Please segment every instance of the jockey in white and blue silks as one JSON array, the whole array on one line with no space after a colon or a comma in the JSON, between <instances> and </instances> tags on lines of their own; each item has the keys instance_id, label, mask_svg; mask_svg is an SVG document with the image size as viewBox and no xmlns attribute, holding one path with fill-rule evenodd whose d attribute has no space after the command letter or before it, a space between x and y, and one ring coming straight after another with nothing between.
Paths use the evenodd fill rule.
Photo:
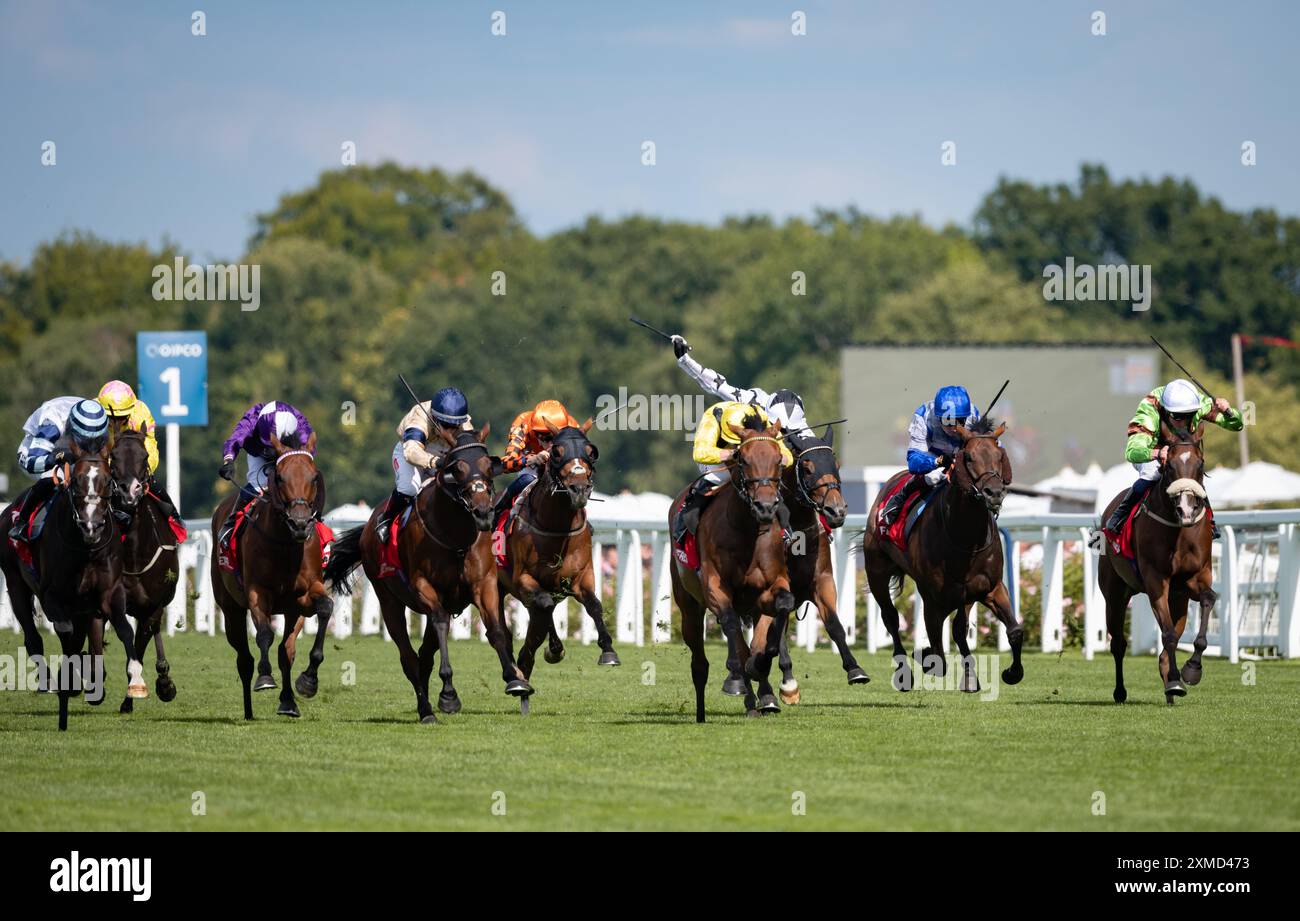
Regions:
<instances>
[{"instance_id":1,"label":"jockey in white and blue silks","mask_svg":"<svg viewBox=\"0 0 1300 921\"><path fill-rule=\"evenodd\" d=\"M96 401L73 396L64 396L47 401L28 417L23 426L25 435L17 449L18 464L26 474L38 481L29 490L10 533L15 539L22 539L25 526L33 511L55 491L54 470L62 463L64 452L75 442L81 450L88 452L99 451L106 442L108 434L108 417L102 406Z\"/></svg>"},{"instance_id":2,"label":"jockey in white and blue silks","mask_svg":"<svg viewBox=\"0 0 1300 921\"><path fill-rule=\"evenodd\" d=\"M923 484L932 488L947 476L947 469L961 445L961 439L956 430L957 426L968 426L980 418L980 411L973 405L965 388L957 385L940 387L933 400L918 407L909 424L908 471L912 474L903 488L892 497L880 511L880 520L885 523L892 522L910 495Z\"/></svg>"}]
</instances>

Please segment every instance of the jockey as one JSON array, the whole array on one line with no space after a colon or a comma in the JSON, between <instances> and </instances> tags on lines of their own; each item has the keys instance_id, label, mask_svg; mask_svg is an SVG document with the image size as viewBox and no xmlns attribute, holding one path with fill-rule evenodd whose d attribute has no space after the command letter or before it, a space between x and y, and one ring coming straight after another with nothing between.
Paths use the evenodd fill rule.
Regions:
<instances>
[{"instance_id":1,"label":"jockey","mask_svg":"<svg viewBox=\"0 0 1300 921\"><path fill-rule=\"evenodd\" d=\"M748 389L739 388L729 384L720 372L703 366L689 356L690 346L682 336L674 334L671 338L678 364L701 388L704 392L721 400L756 405L764 409L768 418L779 423L787 434L795 434L808 430L802 398L792 390L781 389L771 393L756 387Z\"/></svg>"},{"instance_id":2,"label":"jockey","mask_svg":"<svg viewBox=\"0 0 1300 921\"><path fill-rule=\"evenodd\" d=\"M689 530L693 534L698 525L704 495L713 488L730 481L731 472L725 465L731 458L740 444L747 420L756 417L765 428L773 422L760 406L736 401L724 401L715 404L706 411L697 424L692 456L703 474L695 480L685 496L681 509L674 522L672 538L678 544ZM788 510L782 501L778 506L778 514L785 537L789 537ZM793 464L793 457L785 442L780 441L783 467Z\"/></svg>"},{"instance_id":3,"label":"jockey","mask_svg":"<svg viewBox=\"0 0 1300 921\"><path fill-rule=\"evenodd\" d=\"M580 425L558 400L548 399L540 402L532 409L520 413L512 423L505 452L502 458L504 472L520 471L518 476L508 487L498 502L497 509L508 509L520 492L538 477L536 469L549 461L549 448L553 436L548 422L556 428L575 427Z\"/></svg>"},{"instance_id":4,"label":"jockey","mask_svg":"<svg viewBox=\"0 0 1300 921\"><path fill-rule=\"evenodd\" d=\"M1139 502L1151 483L1159 479L1161 467L1168 454L1167 446L1158 446L1161 423L1161 407L1174 426L1192 431L1206 419L1229 431L1242 431L1244 417L1223 398L1211 400L1186 379L1176 379L1165 385L1154 389L1143 398L1128 428L1125 459L1135 467L1139 477L1107 520L1105 529L1117 535L1135 504ZM1214 538L1219 536L1218 527L1214 524Z\"/></svg>"},{"instance_id":5,"label":"jockey","mask_svg":"<svg viewBox=\"0 0 1300 921\"><path fill-rule=\"evenodd\" d=\"M376 535L381 542L387 541L389 524L414 500L420 485L419 471L431 471L448 448L434 427L453 440L460 431L473 431L467 399L461 390L448 386L438 391L430 401L413 406L403 418L397 428L399 439L392 452L392 461L395 477L395 487L376 523Z\"/></svg>"},{"instance_id":6,"label":"jockey","mask_svg":"<svg viewBox=\"0 0 1300 921\"><path fill-rule=\"evenodd\" d=\"M154 477L159 461L154 419L148 405L138 399L133 389L123 381L113 380L105 384L99 392L97 400L104 408L109 418L110 428L121 427L144 435L148 461L149 480L146 487L155 499L168 519L180 520L179 513L165 490Z\"/></svg>"},{"instance_id":7,"label":"jockey","mask_svg":"<svg viewBox=\"0 0 1300 921\"><path fill-rule=\"evenodd\" d=\"M97 452L106 444L108 435L108 416L99 402L69 396L49 400L32 413L23 425L25 435L17 451L17 459L22 470L37 481L29 490L17 515L17 520L8 533L11 538L23 541L27 523L34 511L52 495L56 487L54 476L55 469L65 462L68 448L75 443L84 452Z\"/></svg>"},{"instance_id":8,"label":"jockey","mask_svg":"<svg viewBox=\"0 0 1300 921\"><path fill-rule=\"evenodd\" d=\"M240 419L223 446L223 461L218 471L220 476L233 482L236 457L241 449L247 454L247 470L245 484L241 487L239 500L235 503L218 537L218 543L224 547L231 534L237 512L260 495L269 483L270 473L266 470L276 462L276 450L271 442L273 437L282 440L291 435L296 435L296 444L305 446L313 431L305 416L290 404L280 401L254 404Z\"/></svg>"},{"instance_id":9,"label":"jockey","mask_svg":"<svg viewBox=\"0 0 1300 921\"><path fill-rule=\"evenodd\" d=\"M974 406L966 389L962 386L950 385L939 388L933 400L918 407L909 424L908 470L911 475L903 487L886 504L879 512L879 520L884 524L891 524L910 495L923 484L933 487L946 478L948 467L962 442L956 430L958 426L969 426L981 417L980 411Z\"/></svg>"}]
</instances>

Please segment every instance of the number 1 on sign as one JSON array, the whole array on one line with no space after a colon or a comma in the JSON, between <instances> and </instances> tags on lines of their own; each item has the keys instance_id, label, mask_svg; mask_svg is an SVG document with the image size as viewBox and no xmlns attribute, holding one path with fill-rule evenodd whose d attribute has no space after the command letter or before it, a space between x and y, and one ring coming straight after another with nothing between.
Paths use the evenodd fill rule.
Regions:
<instances>
[{"instance_id":1,"label":"number 1 on sign","mask_svg":"<svg viewBox=\"0 0 1300 921\"><path fill-rule=\"evenodd\" d=\"M161 414L165 417L187 416L190 408L185 404L180 402L180 395L181 373L178 367L173 366L167 368L159 375L159 379L168 386L168 402L161 409Z\"/></svg>"}]
</instances>

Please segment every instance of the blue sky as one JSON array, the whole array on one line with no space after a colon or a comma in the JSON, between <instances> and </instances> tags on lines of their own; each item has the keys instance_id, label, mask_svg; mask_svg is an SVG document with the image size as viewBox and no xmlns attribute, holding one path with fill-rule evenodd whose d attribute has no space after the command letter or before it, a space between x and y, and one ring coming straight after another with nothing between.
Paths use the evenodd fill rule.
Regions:
<instances>
[{"instance_id":1,"label":"blue sky","mask_svg":"<svg viewBox=\"0 0 1300 921\"><path fill-rule=\"evenodd\" d=\"M1300 213L1300 125L1293 100L1300 84L1300 3L1254 0L1232 3L1041 0L1037 2L585 2L494 0L487 2L6 2L0 4L0 258L25 261L39 242L81 228L113 240L177 243L194 258L231 258L243 252L255 214L339 164L341 142L355 140L360 161L475 169L508 193L531 229L545 234L598 214L613 218L635 212L710 223L732 214L808 215L814 207L854 205L872 214L918 213L931 223L966 222L1000 173L1036 181L1072 181L1082 161L1103 161L1116 176L1186 176L1233 208L1264 206ZM1258 143L1258 166L1240 165L1242 140ZM57 142L57 167L40 166L41 143ZM207 36L190 35L190 13L207 12ZM957 142L957 166L940 166L940 144ZM807 36L789 34L793 10L807 12ZM656 142L658 165L642 167L639 145ZM492 10L506 12L506 37L490 34ZM1092 36L1090 15L1105 10L1108 35Z\"/></svg>"}]
</instances>

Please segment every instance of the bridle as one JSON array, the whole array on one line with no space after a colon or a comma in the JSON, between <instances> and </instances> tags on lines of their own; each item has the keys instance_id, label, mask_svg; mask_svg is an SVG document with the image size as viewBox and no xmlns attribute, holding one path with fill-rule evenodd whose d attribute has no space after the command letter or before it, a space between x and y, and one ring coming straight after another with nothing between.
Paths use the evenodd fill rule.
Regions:
<instances>
[{"instance_id":1,"label":"bridle","mask_svg":"<svg viewBox=\"0 0 1300 921\"><path fill-rule=\"evenodd\" d=\"M111 506L112 497L116 490L116 484L112 476L109 462L96 458L84 458L85 462L105 468L106 478L109 484L107 497L108 507L105 522L105 535L103 540L94 544L86 543L85 536L80 527L76 527L77 538L87 552L96 552L107 547L116 535L116 529ZM72 474L72 466L65 463L63 467L63 477L61 482L55 473L56 481L66 494L73 514L73 524L77 523L77 505L79 501L84 501L85 497L77 490L76 481ZM67 537L68 533L57 516L54 523L62 536Z\"/></svg>"},{"instance_id":2,"label":"bridle","mask_svg":"<svg viewBox=\"0 0 1300 921\"><path fill-rule=\"evenodd\" d=\"M292 520L291 515L292 510L300 506L306 506L310 511L309 522L319 521L321 510L304 497L296 497L285 503L278 488L278 469L280 464L288 458L296 456L304 456L312 459L314 467L314 457L310 451L299 449L284 452L278 455L275 461L276 481L270 485L270 502L273 508L279 512L292 531L297 523ZM314 477L318 490L318 497L323 480L321 472L317 469Z\"/></svg>"},{"instance_id":3,"label":"bridle","mask_svg":"<svg viewBox=\"0 0 1300 921\"><path fill-rule=\"evenodd\" d=\"M783 440L772 436L758 435L741 441L734 454L736 470L731 479L732 486L736 488L745 504L757 520L759 516L750 487L758 487L771 484L780 490L781 475L780 471L776 476L758 477L749 477L746 472L746 464L742 450L747 445L760 442L771 442L782 448Z\"/></svg>"},{"instance_id":4,"label":"bridle","mask_svg":"<svg viewBox=\"0 0 1300 921\"><path fill-rule=\"evenodd\" d=\"M978 477L974 476L970 468L968 455L964 441L958 452L963 471L970 482L969 491L974 498L983 501L982 484L992 478L996 478L999 484L1005 489L1006 484L1002 477L1000 468L986 471ZM969 435L966 441L978 439L987 439L995 437L990 434Z\"/></svg>"},{"instance_id":5,"label":"bridle","mask_svg":"<svg viewBox=\"0 0 1300 921\"><path fill-rule=\"evenodd\" d=\"M435 469L438 489L472 515L473 509L470 500L471 495L487 492L490 500L493 496L492 483L490 477L471 467L471 475L463 482L457 482L454 475L448 469L452 459L457 453L467 450L477 448L487 451L485 443L474 441L449 448L441 457ZM447 476L456 484L454 489L448 486Z\"/></svg>"},{"instance_id":6,"label":"bridle","mask_svg":"<svg viewBox=\"0 0 1300 921\"><path fill-rule=\"evenodd\" d=\"M833 472L834 482L815 484L810 490L799 469L799 461L809 454L818 451L830 452L834 464L834 451L829 445L816 444L798 451L794 456L795 477L797 485L797 497L801 503L822 515L827 513L825 498L833 490L844 491L837 469ZM813 497L818 490L823 490L823 501L819 502ZM814 476L820 478L830 471L818 472L814 469Z\"/></svg>"},{"instance_id":7,"label":"bridle","mask_svg":"<svg viewBox=\"0 0 1300 921\"><path fill-rule=\"evenodd\" d=\"M1166 518L1152 509L1148 501L1151 491L1144 495L1139 508L1139 512L1168 527L1180 529L1190 528L1200 523L1206 516L1208 509L1204 487L1198 480L1187 477L1178 478L1166 484L1168 473L1171 469L1168 458L1161 465L1161 483L1165 488L1166 495L1175 500L1185 492L1191 492L1197 496L1200 506L1196 515L1186 523ZM1171 447L1188 446L1193 447L1200 451L1200 440L1188 437L1185 433L1179 432L1179 441L1167 442L1163 446ZM1204 464L1204 457L1202 453L1199 458L1202 468Z\"/></svg>"},{"instance_id":8,"label":"bridle","mask_svg":"<svg viewBox=\"0 0 1300 921\"><path fill-rule=\"evenodd\" d=\"M584 450L569 457L559 458L555 452L557 442L553 439L548 447L549 457L547 467L550 496L566 491L572 497L586 498L594 489L596 469L595 464L596 456L587 456ZM589 475L587 485L574 487L564 482L563 473L564 466L574 460L585 461ZM580 443L576 437L566 437L564 442L585 448L590 447L596 452L595 446L584 438ZM586 496L582 496L585 490Z\"/></svg>"}]
</instances>

